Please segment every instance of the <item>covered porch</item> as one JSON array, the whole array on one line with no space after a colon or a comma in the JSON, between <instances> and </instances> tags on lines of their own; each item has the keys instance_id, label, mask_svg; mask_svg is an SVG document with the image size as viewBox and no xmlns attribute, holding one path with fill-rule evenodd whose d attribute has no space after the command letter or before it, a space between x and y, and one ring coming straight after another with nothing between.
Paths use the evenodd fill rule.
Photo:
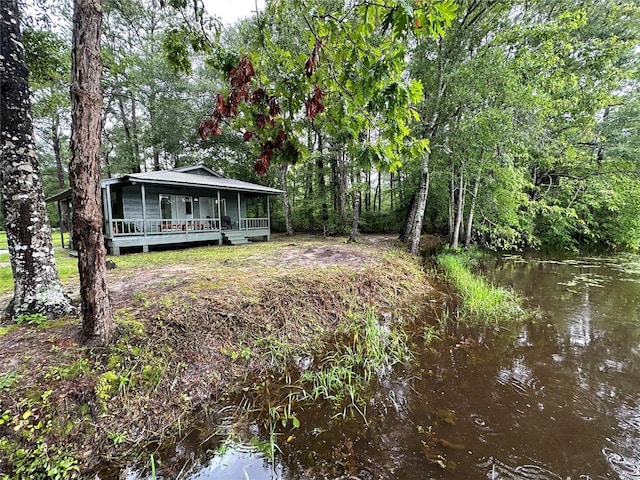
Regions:
<instances>
[{"instance_id":1,"label":"covered porch","mask_svg":"<svg viewBox=\"0 0 640 480\"><path fill-rule=\"evenodd\" d=\"M270 240L270 206L268 196L249 192L233 192L186 187L174 188L166 186L148 185L142 184L127 185L108 184L103 187L103 201L106 208L104 235L107 248L112 255L119 255L122 249L140 247L144 253L154 246L194 243L228 244L233 245L246 243L251 239Z\"/></svg>"},{"instance_id":2,"label":"covered porch","mask_svg":"<svg viewBox=\"0 0 640 480\"><path fill-rule=\"evenodd\" d=\"M223 177L200 165L180 169L132 174L117 178L106 179L101 182L104 240L110 254L119 255L125 250L135 250L147 252L154 247L193 244L241 244L253 240L270 240L270 209L269 196L279 194L281 190ZM71 198L71 191L67 190L48 199L48 201L69 202Z\"/></svg>"}]
</instances>

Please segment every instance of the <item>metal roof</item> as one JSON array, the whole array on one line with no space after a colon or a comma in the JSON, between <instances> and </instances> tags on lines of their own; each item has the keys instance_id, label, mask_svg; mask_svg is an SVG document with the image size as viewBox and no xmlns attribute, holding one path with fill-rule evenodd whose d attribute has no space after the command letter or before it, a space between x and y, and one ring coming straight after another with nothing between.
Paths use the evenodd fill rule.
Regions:
<instances>
[{"instance_id":1,"label":"metal roof","mask_svg":"<svg viewBox=\"0 0 640 480\"><path fill-rule=\"evenodd\" d=\"M172 171L157 171L135 174L130 174L119 179L123 181L181 186L195 186L214 189L239 191L269 194L281 194L281 190L256 184L228 178L179 172L174 170Z\"/></svg>"},{"instance_id":2,"label":"metal roof","mask_svg":"<svg viewBox=\"0 0 640 480\"><path fill-rule=\"evenodd\" d=\"M148 184L155 184L171 186L188 187L195 187L211 189L240 191L252 193L257 193L273 195L282 193L282 190L242 181L218 176L187 173L176 170L164 170L133 174L129 174L122 177L105 179L101 183L102 187L109 185L138 182ZM47 202L58 201L71 197L71 189L67 189L46 199ZM191 169L189 166L184 169Z\"/></svg>"}]
</instances>

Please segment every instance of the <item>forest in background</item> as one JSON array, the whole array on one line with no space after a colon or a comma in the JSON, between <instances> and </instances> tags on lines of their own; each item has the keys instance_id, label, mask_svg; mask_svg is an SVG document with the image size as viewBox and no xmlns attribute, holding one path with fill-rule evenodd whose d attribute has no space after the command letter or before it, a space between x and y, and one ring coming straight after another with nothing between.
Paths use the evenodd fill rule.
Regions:
<instances>
[{"instance_id":1,"label":"forest in background","mask_svg":"<svg viewBox=\"0 0 640 480\"><path fill-rule=\"evenodd\" d=\"M105 0L102 38L104 103L103 176L170 168L201 162L227 176L287 190L281 202L272 201L273 226L277 229L345 234L356 224L362 232L398 232L410 237L420 216L419 232L432 231L447 234L453 247L473 243L495 249L539 248L572 251L593 247L640 249L639 41L640 9L639 1L440 1L421 16L408 15L412 4L363 2L283 0L268 2L266 10L228 28L188 2L148 0ZM70 117L69 89L71 42L70 7L61 1L32 12L24 33L42 173L47 196L66 188ZM255 72L250 81L253 98L233 104L234 74L245 57ZM278 133L286 132L286 148L277 148Z\"/></svg>"}]
</instances>

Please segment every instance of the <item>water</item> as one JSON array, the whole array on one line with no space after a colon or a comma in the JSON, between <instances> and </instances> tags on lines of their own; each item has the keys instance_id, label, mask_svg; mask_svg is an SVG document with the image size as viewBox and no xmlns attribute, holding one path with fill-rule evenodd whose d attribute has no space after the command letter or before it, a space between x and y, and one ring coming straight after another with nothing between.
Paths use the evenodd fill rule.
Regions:
<instances>
[{"instance_id":1,"label":"water","mask_svg":"<svg viewBox=\"0 0 640 480\"><path fill-rule=\"evenodd\" d=\"M379 378L371 393L365 420L359 414L337 419L326 405L313 405L297 411L301 428L278 435L274 461L270 460L266 433L259 420L226 428L212 436L217 424L204 427L204 431L178 443L164 461L182 467L165 473L166 478L219 479L503 479L640 479L640 256L625 255L607 258L583 258L564 260L525 259L515 256L488 260L483 271L494 282L511 286L526 297L530 306L540 308L540 319L506 329L473 330L450 326L439 342L427 349L418 338L414 345L416 360Z\"/></svg>"}]
</instances>

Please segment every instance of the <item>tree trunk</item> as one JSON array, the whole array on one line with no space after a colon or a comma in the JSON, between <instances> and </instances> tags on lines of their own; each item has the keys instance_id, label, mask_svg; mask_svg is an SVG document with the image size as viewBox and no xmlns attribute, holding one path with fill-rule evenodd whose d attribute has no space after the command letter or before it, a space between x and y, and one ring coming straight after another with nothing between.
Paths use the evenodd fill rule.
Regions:
<instances>
[{"instance_id":1,"label":"tree trunk","mask_svg":"<svg viewBox=\"0 0 640 480\"><path fill-rule=\"evenodd\" d=\"M481 176L481 173L479 173L475 180L471 202L467 222L466 234L465 239L465 248L469 248L471 243L473 222L474 214Z\"/></svg>"},{"instance_id":2,"label":"tree trunk","mask_svg":"<svg viewBox=\"0 0 640 480\"><path fill-rule=\"evenodd\" d=\"M361 208L361 183L359 177L355 183L354 181L354 190L353 211L353 215L351 232L348 241L349 243L353 243L357 242L358 228L359 221Z\"/></svg>"},{"instance_id":3,"label":"tree trunk","mask_svg":"<svg viewBox=\"0 0 640 480\"><path fill-rule=\"evenodd\" d=\"M378 202L377 211L381 213L382 193L382 181L381 183L382 172L380 171L378 172L377 173L377 178L376 197ZM375 200L374 202L374 211L375 209Z\"/></svg>"},{"instance_id":4,"label":"tree trunk","mask_svg":"<svg viewBox=\"0 0 640 480\"><path fill-rule=\"evenodd\" d=\"M453 238L454 223L455 221L454 215L455 197L456 188L455 183L455 167L452 166L450 177L449 193L448 212L448 240L451 245Z\"/></svg>"},{"instance_id":5,"label":"tree trunk","mask_svg":"<svg viewBox=\"0 0 640 480\"><path fill-rule=\"evenodd\" d=\"M394 210L394 198L395 194L394 189L394 173L390 171L390 186L389 190L390 202L390 211L393 212Z\"/></svg>"},{"instance_id":6,"label":"tree trunk","mask_svg":"<svg viewBox=\"0 0 640 480\"><path fill-rule=\"evenodd\" d=\"M431 150L427 150L424 154L423 159L421 164L420 181L417 193L415 209L411 210L407 222L407 232L406 241L408 245L408 251L414 255L418 254L423 221L427 203L430 179L429 164ZM435 87L434 91L435 97L430 99L431 109L431 114L426 117L430 119L424 124L425 130L425 140L430 141L435 135L439 122L439 109L446 89L446 85L443 80L443 70L444 60L442 38L438 42L438 52Z\"/></svg>"},{"instance_id":7,"label":"tree trunk","mask_svg":"<svg viewBox=\"0 0 640 480\"><path fill-rule=\"evenodd\" d=\"M346 228L347 220L347 179L346 166L345 168L346 161L345 157L346 153L342 151L339 157L338 164L339 188L339 213L342 224L342 226Z\"/></svg>"},{"instance_id":8,"label":"tree trunk","mask_svg":"<svg viewBox=\"0 0 640 480\"><path fill-rule=\"evenodd\" d=\"M464 207L464 193L465 189L464 180L464 174L462 169L460 169L459 177L458 194L456 202L456 211L454 221L454 228L453 228L451 244L450 243L451 248L456 249L459 247L459 240L461 227L463 219Z\"/></svg>"},{"instance_id":9,"label":"tree trunk","mask_svg":"<svg viewBox=\"0 0 640 480\"><path fill-rule=\"evenodd\" d=\"M291 207L288 196L287 191L287 183L286 178L287 170L288 166L286 164L279 168L280 178L280 189L284 192L280 194L281 200L283 205L283 209L285 221L285 231L286 235L291 236L294 232L292 224L291 213Z\"/></svg>"},{"instance_id":10,"label":"tree trunk","mask_svg":"<svg viewBox=\"0 0 640 480\"><path fill-rule=\"evenodd\" d=\"M56 169L58 182L58 186L63 190L66 186L66 177L62 160L61 149L61 145L59 131L60 117L56 112L51 130L51 136L56 164ZM62 232L70 232L70 214L68 202L66 200L60 204L61 208L60 228Z\"/></svg>"},{"instance_id":11,"label":"tree trunk","mask_svg":"<svg viewBox=\"0 0 640 480\"><path fill-rule=\"evenodd\" d=\"M419 251L419 246L425 209L426 209L430 178L429 165L430 153L428 150L424 155L421 167L420 183L416 200L415 209L411 213L408 224L408 234L406 238L408 246L408 251L413 255L417 255Z\"/></svg>"},{"instance_id":12,"label":"tree trunk","mask_svg":"<svg viewBox=\"0 0 640 480\"><path fill-rule=\"evenodd\" d=\"M327 191L325 177L323 151L323 139L321 133L316 131L318 150L319 155L316 163L318 171L317 179L318 181L318 189L321 199L321 206L323 230L323 236L326 237L326 235L328 224L329 216L327 200Z\"/></svg>"},{"instance_id":13,"label":"tree trunk","mask_svg":"<svg viewBox=\"0 0 640 480\"><path fill-rule=\"evenodd\" d=\"M7 239L14 282L14 296L4 312L4 316L15 320L26 314L41 314L51 319L71 313L75 310L61 285L55 261L51 229L46 212L42 182L35 149L25 54L20 31L18 0L1 0L0 5L0 54L3 71L0 80L0 135L2 146L0 161L0 184Z\"/></svg>"},{"instance_id":14,"label":"tree trunk","mask_svg":"<svg viewBox=\"0 0 640 480\"><path fill-rule=\"evenodd\" d=\"M74 0L74 16L71 95L72 113L70 182L73 193L73 239L79 255L78 263L83 324L80 339L87 344L108 344L116 331L107 289L106 252L102 230L103 218L101 205L100 164L103 99L101 85L102 62L100 50L102 14L101 0Z\"/></svg>"},{"instance_id":15,"label":"tree trunk","mask_svg":"<svg viewBox=\"0 0 640 480\"><path fill-rule=\"evenodd\" d=\"M417 196L415 193L411 196L410 203L408 213L402 228L399 238L400 241L408 244L409 239L411 232L412 225L412 221L415 217L417 205Z\"/></svg>"}]
</instances>

